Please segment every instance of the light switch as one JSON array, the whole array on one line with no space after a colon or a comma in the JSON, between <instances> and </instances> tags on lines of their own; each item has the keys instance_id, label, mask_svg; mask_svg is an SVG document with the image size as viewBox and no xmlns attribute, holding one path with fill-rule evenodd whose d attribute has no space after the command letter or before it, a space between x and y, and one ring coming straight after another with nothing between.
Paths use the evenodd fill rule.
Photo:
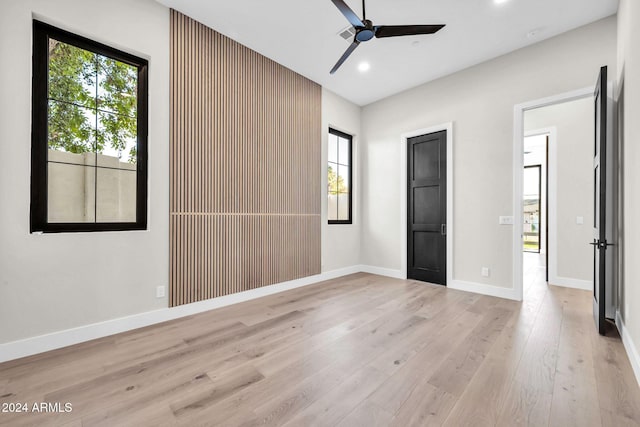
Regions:
<instances>
[{"instance_id":1,"label":"light switch","mask_svg":"<svg viewBox=\"0 0 640 427\"><path fill-rule=\"evenodd\" d=\"M499 224L502 225L513 225L514 223L514 217L512 216L500 216L499 219Z\"/></svg>"},{"instance_id":2,"label":"light switch","mask_svg":"<svg viewBox=\"0 0 640 427\"><path fill-rule=\"evenodd\" d=\"M584 224L584 217L580 216L577 216L576 219L576 224L580 225Z\"/></svg>"}]
</instances>

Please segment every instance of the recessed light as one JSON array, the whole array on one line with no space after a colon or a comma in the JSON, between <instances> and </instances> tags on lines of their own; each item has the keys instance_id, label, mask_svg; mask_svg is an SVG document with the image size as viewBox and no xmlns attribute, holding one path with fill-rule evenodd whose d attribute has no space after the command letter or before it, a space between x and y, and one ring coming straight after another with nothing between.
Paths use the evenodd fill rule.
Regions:
<instances>
[{"instance_id":1,"label":"recessed light","mask_svg":"<svg viewBox=\"0 0 640 427\"><path fill-rule=\"evenodd\" d=\"M370 68L370 64L367 62L361 62L358 66L358 70L361 72L365 72L369 70Z\"/></svg>"},{"instance_id":2,"label":"recessed light","mask_svg":"<svg viewBox=\"0 0 640 427\"><path fill-rule=\"evenodd\" d=\"M497 4L503 4L509 1L510 0L494 0L494 3Z\"/></svg>"}]
</instances>

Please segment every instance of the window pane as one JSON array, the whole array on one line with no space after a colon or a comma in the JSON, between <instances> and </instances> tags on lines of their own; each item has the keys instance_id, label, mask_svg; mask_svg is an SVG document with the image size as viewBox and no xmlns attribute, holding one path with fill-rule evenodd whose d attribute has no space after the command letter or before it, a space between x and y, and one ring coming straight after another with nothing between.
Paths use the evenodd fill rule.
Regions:
<instances>
[{"instance_id":1,"label":"window pane","mask_svg":"<svg viewBox=\"0 0 640 427\"><path fill-rule=\"evenodd\" d=\"M339 194L338 197L338 220L349 220L349 195L347 194Z\"/></svg>"},{"instance_id":2,"label":"window pane","mask_svg":"<svg viewBox=\"0 0 640 427\"><path fill-rule=\"evenodd\" d=\"M338 181L337 177L338 169L338 165L334 163L328 163L328 181L327 179L328 187L328 194L338 194Z\"/></svg>"},{"instance_id":3,"label":"window pane","mask_svg":"<svg viewBox=\"0 0 640 427\"><path fill-rule=\"evenodd\" d=\"M57 101L49 101L48 116L48 146L50 151L52 150L78 154L95 152L94 148L96 121L95 110Z\"/></svg>"},{"instance_id":4,"label":"window pane","mask_svg":"<svg viewBox=\"0 0 640 427\"><path fill-rule=\"evenodd\" d=\"M54 163L73 164L83 166L94 166L95 164L96 157L95 153L83 153L79 154L64 152L53 150L48 150L48 161Z\"/></svg>"},{"instance_id":5,"label":"window pane","mask_svg":"<svg viewBox=\"0 0 640 427\"><path fill-rule=\"evenodd\" d=\"M339 144L338 163L345 165L349 165L350 164L349 153L349 146L350 144L348 139L343 138L339 138Z\"/></svg>"},{"instance_id":6,"label":"window pane","mask_svg":"<svg viewBox=\"0 0 640 427\"><path fill-rule=\"evenodd\" d=\"M119 61L99 55L98 58L98 108L107 111L115 113L123 116L136 117L137 113L137 68Z\"/></svg>"},{"instance_id":7,"label":"window pane","mask_svg":"<svg viewBox=\"0 0 640 427\"><path fill-rule=\"evenodd\" d=\"M95 107L96 91L96 55L92 52L49 38L49 76L48 92L49 98L90 107Z\"/></svg>"},{"instance_id":8,"label":"window pane","mask_svg":"<svg viewBox=\"0 0 640 427\"><path fill-rule=\"evenodd\" d=\"M136 170L137 150L136 138L137 134L137 123L135 118L102 112L98 112L98 131L97 140L98 166L110 167L131 170Z\"/></svg>"},{"instance_id":9,"label":"window pane","mask_svg":"<svg viewBox=\"0 0 640 427\"><path fill-rule=\"evenodd\" d=\"M349 167L347 166L338 165L338 172L337 185L339 193L343 193L350 192L349 169Z\"/></svg>"},{"instance_id":10,"label":"window pane","mask_svg":"<svg viewBox=\"0 0 640 427\"><path fill-rule=\"evenodd\" d=\"M338 196L337 194L329 194L328 197L328 220L337 220L338 218L338 206L337 202Z\"/></svg>"},{"instance_id":11,"label":"window pane","mask_svg":"<svg viewBox=\"0 0 640 427\"><path fill-rule=\"evenodd\" d=\"M136 172L129 170L122 170L102 168L97 168L97 198L96 205L98 222L136 222Z\"/></svg>"},{"instance_id":12,"label":"window pane","mask_svg":"<svg viewBox=\"0 0 640 427\"><path fill-rule=\"evenodd\" d=\"M86 166L48 163L48 222L53 223L63 223L67 222L74 223L95 222L95 168Z\"/></svg>"},{"instance_id":13,"label":"window pane","mask_svg":"<svg viewBox=\"0 0 640 427\"><path fill-rule=\"evenodd\" d=\"M337 154L338 146L338 137L335 135L330 133L329 135L328 142L328 161L331 162L337 163L338 161L338 152Z\"/></svg>"}]
</instances>

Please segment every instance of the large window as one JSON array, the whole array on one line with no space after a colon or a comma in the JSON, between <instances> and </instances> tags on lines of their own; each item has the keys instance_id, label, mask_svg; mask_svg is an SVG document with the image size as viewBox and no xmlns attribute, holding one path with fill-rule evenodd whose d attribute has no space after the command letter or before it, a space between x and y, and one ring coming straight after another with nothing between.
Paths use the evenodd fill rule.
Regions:
<instances>
[{"instance_id":1,"label":"large window","mask_svg":"<svg viewBox=\"0 0 640 427\"><path fill-rule=\"evenodd\" d=\"M34 20L33 27L33 92L31 196L31 232L99 231L145 229L147 213L147 61L126 53L69 33Z\"/></svg>"},{"instance_id":2,"label":"large window","mask_svg":"<svg viewBox=\"0 0 640 427\"><path fill-rule=\"evenodd\" d=\"M352 224L352 136L329 128L328 149L328 224Z\"/></svg>"}]
</instances>

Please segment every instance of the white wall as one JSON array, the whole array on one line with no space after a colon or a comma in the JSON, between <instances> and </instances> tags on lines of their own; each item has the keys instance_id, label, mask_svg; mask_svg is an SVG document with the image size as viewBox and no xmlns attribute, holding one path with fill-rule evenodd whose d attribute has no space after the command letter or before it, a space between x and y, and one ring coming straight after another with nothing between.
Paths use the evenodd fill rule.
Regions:
<instances>
[{"instance_id":1,"label":"white wall","mask_svg":"<svg viewBox=\"0 0 640 427\"><path fill-rule=\"evenodd\" d=\"M519 215L512 212L513 200L512 176L513 160L513 109L516 104L594 85L601 65L615 66L616 34L616 18L610 17L388 98L364 107L362 125L364 143L361 148L363 202L362 207L362 263L397 270L402 269L401 231L397 224L401 221L400 190L404 177L400 177L400 134L452 121L454 129L453 151L454 165L454 280L512 289L512 226L498 226L499 215ZM483 265L491 269L491 276L487 278L480 276Z\"/></svg>"},{"instance_id":2,"label":"white wall","mask_svg":"<svg viewBox=\"0 0 640 427\"><path fill-rule=\"evenodd\" d=\"M574 279L591 282L593 277L593 247L589 245L593 238L593 165L594 105L591 97L573 101L526 111L524 115L524 131L555 127L556 131L556 195L557 253L550 253L549 257L555 257L557 261L557 275L563 278ZM584 224L577 224L578 216L583 217Z\"/></svg>"},{"instance_id":3,"label":"white wall","mask_svg":"<svg viewBox=\"0 0 640 427\"><path fill-rule=\"evenodd\" d=\"M25 0L13 2L3 2L0 18L0 157L3 161L0 177L0 342L6 342L168 306L166 298L155 299L155 287L168 283L168 246L169 46L169 10L151 0L115 0L106 2L98 0ZM29 235L31 121L31 82L32 16L84 36L149 59L149 229L141 232L76 233Z\"/></svg>"},{"instance_id":4,"label":"white wall","mask_svg":"<svg viewBox=\"0 0 640 427\"><path fill-rule=\"evenodd\" d=\"M622 144L621 151L623 180L622 203L623 234L619 240L622 262L620 297L620 312L631 340L635 345L635 362L640 363L637 352L640 348L640 262L640 196L640 168L640 119L640 48L640 4L634 0L621 0L618 15L618 85L623 84L624 95L618 98L622 103L622 126L619 131ZM635 373L640 380L640 369ZM634 365L638 370L640 365ZM634 358L630 356L633 364Z\"/></svg>"},{"instance_id":5,"label":"white wall","mask_svg":"<svg viewBox=\"0 0 640 427\"><path fill-rule=\"evenodd\" d=\"M362 108L323 88L322 95L322 191L322 272L326 272L360 264L361 206L360 166L361 126L361 109ZM352 177L352 215L353 223L349 225L327 225L327 151L328 131L329 127L353 135L352 160L353 164Z\"/></svg>"}]
</instances>

